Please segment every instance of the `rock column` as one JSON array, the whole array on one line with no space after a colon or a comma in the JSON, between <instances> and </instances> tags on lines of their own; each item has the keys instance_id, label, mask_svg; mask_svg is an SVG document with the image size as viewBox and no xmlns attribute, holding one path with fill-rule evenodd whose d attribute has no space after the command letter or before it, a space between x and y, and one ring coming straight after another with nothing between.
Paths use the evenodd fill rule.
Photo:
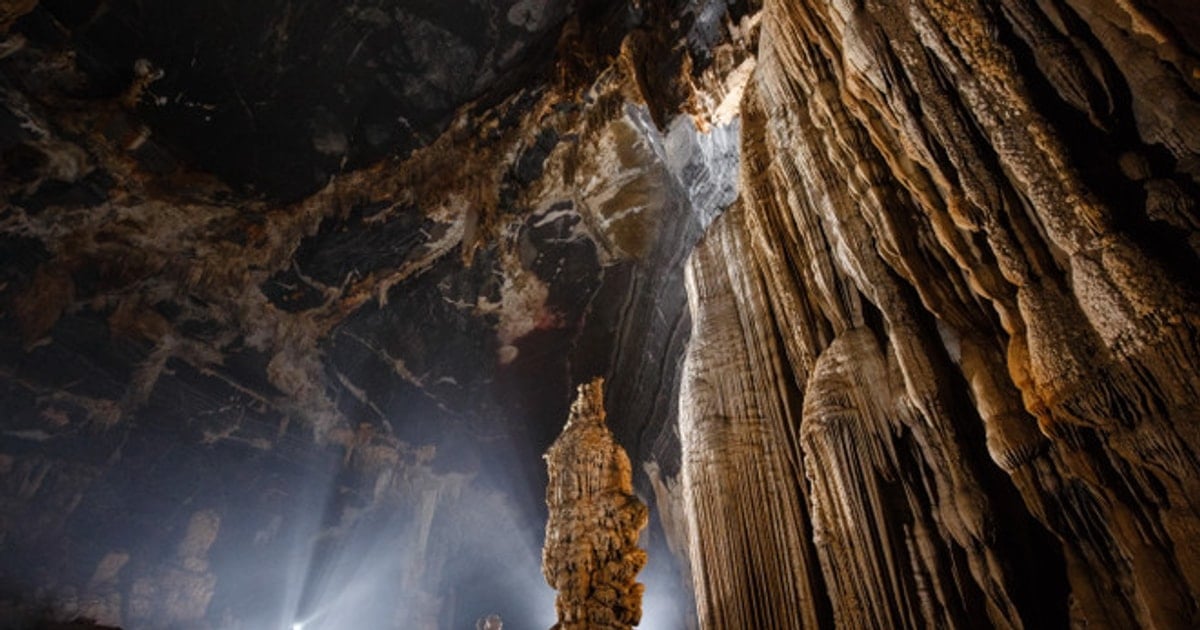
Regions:
<instances>
[{"instance_id":1,"label":"rock column","mask_svg":"<svg viewBox=\"0 0 1200 630\"><path fill-rule=\"evenodd\" d=\"M546 453L549 481L547 491L549 514L543 553L543 573L549 584L558 591L556 606L558 618L555 630L602 630L631 628L640 621L643 586L634 579L647 561L646 553L637 546L639 532L647 525L648 509L632 492L632 473L629 458L605 424L602 378L580 386L567 423L559 437Z\"/></svg>"}]
</instances>

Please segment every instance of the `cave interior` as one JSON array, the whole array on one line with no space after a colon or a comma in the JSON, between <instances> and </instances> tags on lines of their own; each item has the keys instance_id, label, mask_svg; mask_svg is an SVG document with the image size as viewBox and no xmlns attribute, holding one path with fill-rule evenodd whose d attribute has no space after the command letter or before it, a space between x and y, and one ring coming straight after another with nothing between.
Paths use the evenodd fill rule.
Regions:
<instances>
[{"instance_id":1,"label":"cave interior","mask_svg":"<svg viewBox=\"0 0 1200 630\"><path fill-rule=\"evenodd\" d=\"M805 628L1200 628L1200 30L1195 0L43 0L0 0L0 603L0 628L283 630L526 628L663 630ZM542 459L568 422L578 386L599 379L591 412L606 421L603 501L558 521L563 489L588 477ZM554 580L594 563L572 545L592 529L622 573L611 589L591 577L591 621L556 619Z\"/></svg>"}]
</instances>

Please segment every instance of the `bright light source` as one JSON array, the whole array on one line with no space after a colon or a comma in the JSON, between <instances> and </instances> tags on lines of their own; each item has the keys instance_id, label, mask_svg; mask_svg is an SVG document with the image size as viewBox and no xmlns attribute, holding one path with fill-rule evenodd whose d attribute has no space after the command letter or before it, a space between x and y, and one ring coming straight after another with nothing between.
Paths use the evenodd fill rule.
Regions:
<instances>
[{"instance_id":1,"label":"bright light source","mask_svg":"<svg viewBox=\"0 0 1200 630\"><path fill-rule=\"evenodd\" d=\"M292 630L303 630L303 623L299 622L297 622L292 624L291 629Z\"/></svg>"}]
</instances>

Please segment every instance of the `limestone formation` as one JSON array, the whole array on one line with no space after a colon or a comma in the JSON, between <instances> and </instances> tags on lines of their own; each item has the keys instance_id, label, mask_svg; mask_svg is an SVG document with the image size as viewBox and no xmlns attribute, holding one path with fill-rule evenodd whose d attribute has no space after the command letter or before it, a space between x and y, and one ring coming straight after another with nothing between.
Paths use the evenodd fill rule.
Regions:
<instances>
[{"instance_id":1,"label":"limestone formation","mask_svg":"<svg viewBox=\"0 0 1200 630\"><path fill-rule=\"evenodd\" d=\"M12 23L17 19L33 10L39 0L0 0L0 35L5 34Z\"/></svg>"},{"instance_id":2,"label":"limestone formation","mask_svg":"<svg viewBox=\"0 0 1200 630\"><path fill-rule=\"evenodd\" d=\"M555 604L558 617L557 630L610 630L629 629L641 620L643 587L635 578L647 561L646 552L637 546L640 532L647 525L648 509L633 493L631 462L606 425L602 378L580 385L563 431L545 455L549 479L546 496L549 513L543 552L543 573L548 583L558 592Z\"/></svg>"},{"instance_id":3,"label":"limestone formation","mask_svg":"<svg viewBox=\"0 0 1200 630\"><path fill-rule=\"evenodd\" d=\"M1195 274L1196 200L1200 98L1195 50L1166 19L1171 3L1085 2L767 2L763 3L757 67L742 103L742 203L715 223L689 262L689 290L694 324L680 413L691 555L702 625L715 628L780 627L789 614L808 627L1025 627L1190 628L1200 623L1200 512L1195 501L1200 482L1200 354ZM727 517L721 502L747 493L780 502L770 530L751 515ZM751 595L782 579L795 587L770 598ZM741 571L749 558L775 562L764 575ZM730 475L728 468L753 470L754 478ZM717 540L726 541L728 552L707 551Z\"/></svg>"},{"instance_id":4,"label":"limestone formation","mask_svg":"<svg viewBox=\"0 0 1200 630\"><path fill-rule=\"evenodd\" d=\"M629 486L656 502L643 538L676 630L766 628L1200 628L1200 14L1189 0L724 0L436 3L422 0L190 2L0 0L0 584L0 616L35 609L141 627L278 627L311 610L356 614L340 627L470 627L486 605L513 627L533 627L539 611L499 609L542 583L534 534L543 524L539 455L559 432L577 381L605 376L611 445L626 445L635 475L618 478L627 526L641 523ZM634 593L632 564L612 568L630 581L598 591L568 544L618 534L614 525L554 539L547 578L567 586L562 612L581 617ZM373 605L333 609L345 583Z\"/></svg>"}]
</instances>

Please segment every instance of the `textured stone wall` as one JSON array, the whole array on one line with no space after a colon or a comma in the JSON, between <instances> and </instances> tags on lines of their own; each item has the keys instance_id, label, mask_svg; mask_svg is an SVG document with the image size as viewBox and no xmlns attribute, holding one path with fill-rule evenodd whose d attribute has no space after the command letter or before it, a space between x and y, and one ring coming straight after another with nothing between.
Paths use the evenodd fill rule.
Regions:
<instances>
[{"instance_id":1,"label":"textured stone wall","mask_svg":"<svg viewBox=\"0 0 1200 630\"><path fill-rule=\"evenodd\" d=\"M727 262L748 246L746 230L739 228L743 210L737 206L716 221L688 267L687 284L694 333L683 368L680 423L682 459L681 491L689 523L687 545L697 590L698 617L703 627L755 627L816 626L821 611L820 582L799 469L785 439L795 400L773 384L787 378L788 369L778 345L763 326L766 322L745 317L767 307L762 277L746 273L749 268ZM743 588L754 588L753 598L740 595Z\"/></svg>"},{"instance_id":2,"label":"textured stone wall","mask_svg":"<svg viewBox=\"0 0 1200 630\"><path fill-rule=\"evenodd\" d=\"M606 423L602 378L581 385L564 429L545 455L549 479L545 496L549 513L543 552L543 574L556 592L557 630L627 630L641 622L644 586L635 579L647 561L646 552L638 547L638 539L648 520L648 508L633 494L631 465L627 453L614 439Z\"/></svg>"},{"instance_id":3,"label":"textured stone wall","mask_svg":"<svg viewBox=\"0 0 1200 630\"><path fill-rule=\"evenodd\" d=\"M835 625L839 627L1194 627L1199 623L1200 563L1196 550L1200 387L1196 297L1200 74L1185 23L1173 22L1171 3L1087 2L948 2L921 0L899 3L763 2L757 66L742 103L742 202L710 229L688 265L693 325L681 409L687 530L702 625L719 628ZM728 514L746 496L775 503L769 527L752 510ZM764 587L781 581L794 587L778 594Z\"/></svg>"}]
</instances>

